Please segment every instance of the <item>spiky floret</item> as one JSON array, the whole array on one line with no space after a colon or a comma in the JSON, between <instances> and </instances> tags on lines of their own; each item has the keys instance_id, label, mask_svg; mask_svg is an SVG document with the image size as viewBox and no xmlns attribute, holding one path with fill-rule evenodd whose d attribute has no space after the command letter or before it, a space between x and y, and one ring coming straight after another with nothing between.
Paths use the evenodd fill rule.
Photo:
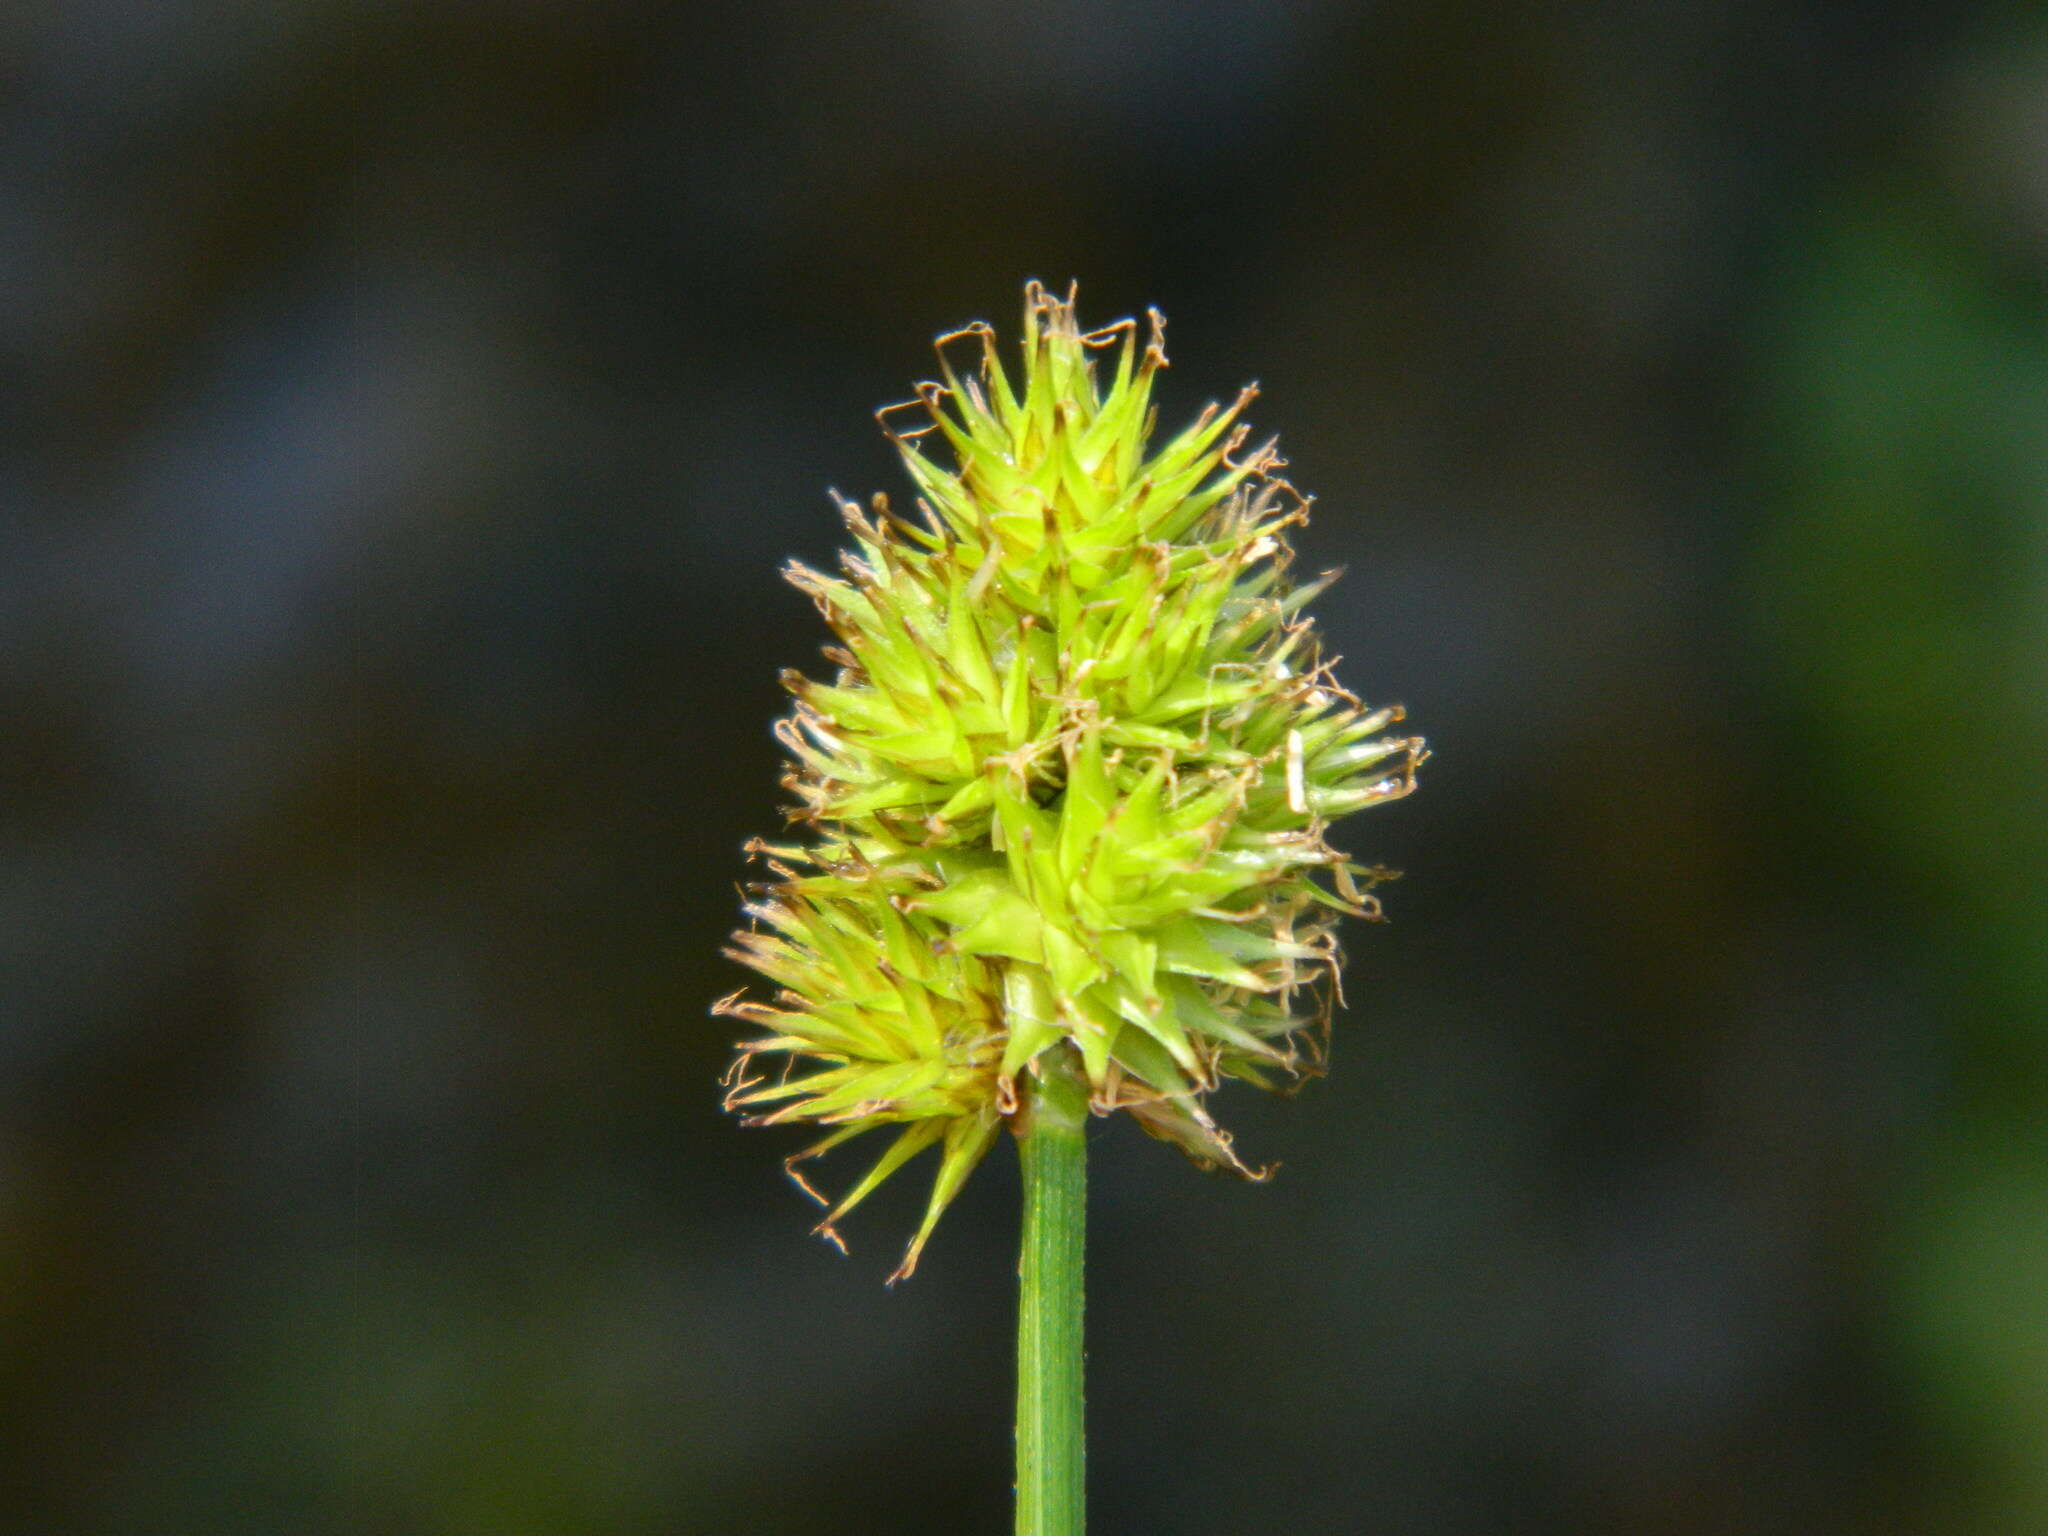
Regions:
<instances>
[{"instance_id":1,"label":"spiky floret","mask_svg":"<svg viewBox=\"0 0 2048 1536\"><path fill-rule=\"evenodd\" d=\"M767 1031L740 1046L728 1102L761 1124L807 1121L830 1129L795 1165L884 1124L900 1127L885 1153L819 1223L824 1234L904 1162L936 1144L942 1160L925 1216L898 1274L908 1274L934 1224L1018 1105L1017 1079L1060 1051L1080 1064L1098 1114L1124 1109L1201 1163L1251 1175L1202 1103L1226 1075L1268 1086L1316 1067L1337 976L1336 917L1380 915L1370 887L1391 872L1352 863L1323 837L1333 819L1411 791L1423 741L1388 732L1400 709L1369 709L1332 680L1302 609L1335 575L1291 585L1285 531L1307 517L1271 442L1247 452L1249 388L1152 451L1154 379L1165 364L1160 315L1081 333L1073 302L1027 287L1020 380L1011 382L985 323L939 338L941 379L879 415L917 487L916 515L839 503L856 545L837 577L792 564L787 578L812 597L839 640L831 684L785 675L796 708L778 727L805 837L790 846L754 844L771 870L730 953L780 986L773 1003L732 996L718 1007ZM973 344L976 366L962 377L948 348ZM774 1079L751 1069L769 1054L785 1058Z\"/></svg>"}]
</instances>

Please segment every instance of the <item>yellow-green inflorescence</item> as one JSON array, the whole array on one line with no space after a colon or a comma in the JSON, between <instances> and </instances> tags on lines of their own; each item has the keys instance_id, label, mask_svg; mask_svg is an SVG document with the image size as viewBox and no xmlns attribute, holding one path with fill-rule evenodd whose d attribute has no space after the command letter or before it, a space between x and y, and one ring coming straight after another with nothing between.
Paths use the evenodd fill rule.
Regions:
<instances>
[{"instance_id":1,"label":"yellow-green inflorescence","mask_svg":"<svg viewBox=\"0 0 2048 1536\"><path fill-rule=\"evenodd\" d=\"M839 640L832 683L786 675L797 705L777 731L791 755L799 841L752 845L774 878L757 889L730 953L780 988L771 1002L733 995L718 1006L766 1031L740 1045L728 1102L760 1125L807 1121L827 1131L795 1164L879 1127L895 1128L885 1152L820 1222L824 1233L906 1161L936 1145L941 1159L926 1213L898 1274L909 1273L935 1222L1021 1103L1019 1078L1055 1066L1084 1074L1096 1113L1124 1110L1205 1165L1250 1174L1202 1102L1224 1076L1272 1087L1317 1067L1337 981L1336 918L1380 915L1370 887L1391 873L1352 862L1323 836L1332 820L1411 791L1422 740L1388 732L1402 711L1368 707L1333 681L1303 608L1336 574L1293 585L1285 532L1308 513L1271 444L1247 449L1249 389L1153 449L1153 385L1165 363L1160 316L1082 333L1072 300L1027 287L1020 377L1008 376L985 323L939 338L940 381L880 415L916 486L915 513L840 503L856 544L836 577L792 564L787 577L812 597Z\"/></svg>"}]
</instances>

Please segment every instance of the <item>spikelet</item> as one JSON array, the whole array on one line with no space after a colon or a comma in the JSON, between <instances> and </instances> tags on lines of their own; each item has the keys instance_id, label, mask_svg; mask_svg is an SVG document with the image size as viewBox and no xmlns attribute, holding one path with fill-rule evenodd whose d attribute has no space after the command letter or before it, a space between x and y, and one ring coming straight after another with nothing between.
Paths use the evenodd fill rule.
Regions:
<instances>
[{"instance_id":1,"label":"spikelet","mask_svg":"<svg viewBox=\"0 0 2048 1536\"><path fill-rule=\"evenodd\" d=\"M1286 531L1307 515L1271 443L1248 449L1251 388L1150 450L1163 319L1080 332L1073 303L1027 286L1020 377L1012 382L984 323L939 338L940 381L878 414L916 485L915 513L839 504L856 546L835 576L792 564L787 578L812 598L839 641L830 684L786 674L795 709L776 729L789 754L795 840L752 845L769 872L729 953L780 988L767 1003L736 994L717 1006L764 1032L740 1044L727 1102L755 1124L812 1123L827 1134L789 1160L790 1173L809 1192L798 1165L875 1128L895 1128L885 1152L819 1223L824 1235L908 1159L937 1146L940 1165L924 1217L897 1275L909 1274L935 1223L1019 1104L1018 1081L1057 1051L1084 1070L1095 1113L1123 1110L1202 1164L1253 1176L1203 1103L1225 1076L1273 1087L1317 1067L1337 983L1337 916L1379 917L1372 886L1392 872L1353 863L1324 840L1331 820L1411 792L1424 743L1394 732L1400 708L1367 708L1331 678L1303 608L1336 574L1299 586L1288 580Z\"/></svg>"}]
</instances>

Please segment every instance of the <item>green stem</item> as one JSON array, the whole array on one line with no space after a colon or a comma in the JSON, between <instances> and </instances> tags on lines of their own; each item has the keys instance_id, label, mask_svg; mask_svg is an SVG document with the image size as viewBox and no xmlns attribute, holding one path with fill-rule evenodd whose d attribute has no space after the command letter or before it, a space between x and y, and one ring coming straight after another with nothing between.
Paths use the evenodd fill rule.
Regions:
<instances>
[{"instance_id":1,"label":"green stem","mask_svg":"<svg viewBox=\"0 0 2048 1536\"><path fill-rule=\"evenodd\" d=\"M1042 1074L1032 1085L1019 1128L1024 1200L1020 1271L1016 1429L1016 1536L1082 1536L1085 1520L1083 1401L1083 1269L1086 1180L1086 1090L1076 1075L1051 1053L1040 1059Z\"/></svg>"}]
</instances>

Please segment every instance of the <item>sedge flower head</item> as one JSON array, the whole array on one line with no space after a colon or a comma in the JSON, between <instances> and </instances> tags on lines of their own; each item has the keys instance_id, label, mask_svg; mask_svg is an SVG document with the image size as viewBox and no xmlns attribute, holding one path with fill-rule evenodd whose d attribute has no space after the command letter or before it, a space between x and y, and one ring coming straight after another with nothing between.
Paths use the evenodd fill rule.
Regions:
<instances>
[{"instance_id":1,"label":"sedge flower head","mask_svg":"<svg viewBox=\"0 0 2048 1536\"><path fill-rule=\"evenodd\" d=\"M939 1165L925 1213L899 1274L908 1274L936 1222L1022 1102L1021 1083L1054 1063L1084 1075L1095 1113L1125 1112L1202 1164L1254 1177L1204 1103L1225 1077L1276 1087L1319 1067L1338 976L1337 919L1381 915L1372 887L1391 872L1354 862L1325 839L1333 820L1412 791L1424 744L1395 730L1399 707L1370 708L1333 679L1304 607L1335 575L1294 583L1286 534L1308 515L1271 442L1253 448L1243 418L1254 388L1155 446L1153 386L1166 361L1159 314L1083 333L1072 302L1032 284L1026 290L1020 373L1009 374L984 323L939 338L940 379L879 415L917 490L912 507L839 505L855 544L836 575L789 567L837 637L830 683L785 675L796 706L776 731L791 756L792 839L751 845L768 869L729 952L776 986L770 1000L735 994L718 1005L762 1031L740 1045L727 1102L758 1124L809 1123L825 1132L788 1165L807 1191L797 1164L880 1128L887 1146L819 1224L836 1241L838 1220L912 1157L936 1147Z\"/></svg>"}]
</instances>

